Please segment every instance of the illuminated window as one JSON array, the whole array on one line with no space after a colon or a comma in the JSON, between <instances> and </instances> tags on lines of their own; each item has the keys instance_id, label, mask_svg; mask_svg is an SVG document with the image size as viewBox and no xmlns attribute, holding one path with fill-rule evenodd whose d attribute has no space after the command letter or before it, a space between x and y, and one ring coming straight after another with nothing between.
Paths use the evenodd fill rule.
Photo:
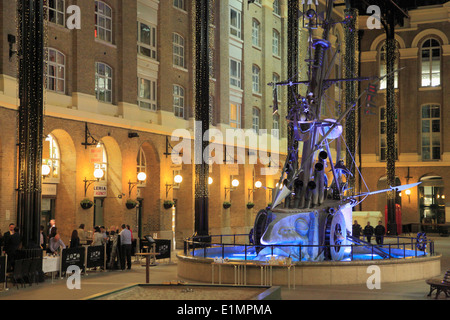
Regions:
<instances>
[{"instance_id":1,"label":"illuminated window","mask_svg":"<svg viewBox=\"0 0 450 320\"><path fill-rule=\"evenodd\" d=\"M254 107L252 111L252 127L256 134L260 133L259 132L260 124L260 111L258 108Z\"/></svg>"},{"instance_id":2,"label":"illuminated window","mask_svg":"<svg viewBox=\"0 0 450 320\"><path fill-rule=\"evenodd\" d=\"M241 37L241 12L233 8L230 8L230 34L240 39Z\"/></svg>"},{"instance_id":3,"label":"illuminated window","mask_svg":"<svg viewBox=\"0 0 450 320\"><path fill-rule=\"evenodd\" d=\"M94 164L94 170L98 169L102 169L104 173L102 178L100 179L99 183L102 184L106 184L107 180L108 166L108 162L106 150L104 144L101 142L99 142L96 147L97 148L101 148L102 150L102 161Z\"/></svg>"},{"instance_id":4,"label":"illuminated window","mask_svg":"<svg viewBox=\"0 0 450 320\"><path fill-rule=\"evenodd\" d=\"M139 107L147 110L156 111L157 109L157 83L155 79L151 80L142 78L138 78L138 103Z\"/></svg>"},{"instance_id":5,"label":"illuminated window","mask_svg":"<svg viewBox=\"0 0 450 320\"><path fill-rule=\"evenodd\" d=\"M261 31L261 27L259 21L255 19L253 19L252 22L252 42L253 46L260 48L261 46L261 41L260 37Z\"/></svg>"},{"instance_id":6,"label":"illuminated window","mask_svg":"<svg viewBox=\"0 0 450 320\"><path fill-rule=\"evenodd\" d=\"M241 128L241 105L237 103L231 103L230 106L230 126L233 128L237 128L235 129Z\"/></svg>"},{"instance_id":7,"label":"illuminated window","mask_svg":"<svg viewBox=\"0 0 450 320\"><path fill-rule=\"evenodd\" d=\"M441 65L441 53L440 44L437 40L433 39L428 39L423 43L421 51L421 66L422 70L421 72L422 78L421 83L423 87L436 86L440 86L441 82L441 77L440 73Z\"/></svg>"},{"instance_id":8,"label":"illuminated window","mask_svg":"<svg viewBox=\"0 0 450 320\"><path fill-rule=\"evenodd\" d=\"M280 56L280 34L277 30L273 29L273 36L272 47L272 51L273 55L278 56Z\"/></svg>"},{"instance_id":9,"label":"illuminated window","mask_svg":"<svg viewBox=\"0 0 450 320\"><path fill-rule=\"evenodd\" d=\"M49 181L53 182L59 182L60 177L61 173L60 171L61 167L60 162L60 150L57 142L53 135L50 134L44 139L43 144L43 152L42 165L46 165L50 168L49 174L45 176L44 183Z\"/></svg>"},{"instance_id":10,"label":"illuminated window","mask_svg":"<svg viewBox=\"0 0 450 320\"><path fill-rule=\"evenodd\" d=\"M230 85L234 87L241 88L241 62L233 59L230 59Z\"/></svg>"},{"instance_id":11,"label":"illuminated window","mask_svg":"<svg viewBox=\"0 0 450 320\"><path fill-rule=\"evenodd\" d=\"M140 146L137 157L137 174L142 173L147 173L146 168L146 159L144 150ZM147 181L147 180L143 181L138 181L138 184L141 186L145 186Z\"/></svg>"},{"instance_id":12,"label":"illuminated window","mask_svg":"<svg viewBox=\"0 0 450 320\"><path fill-rule=\"evenodd\" d=\"M260 69L257 65L253 65L252 68L252 89L253 93L261 93L260 82Z\"/></svg>"}]
</instances>

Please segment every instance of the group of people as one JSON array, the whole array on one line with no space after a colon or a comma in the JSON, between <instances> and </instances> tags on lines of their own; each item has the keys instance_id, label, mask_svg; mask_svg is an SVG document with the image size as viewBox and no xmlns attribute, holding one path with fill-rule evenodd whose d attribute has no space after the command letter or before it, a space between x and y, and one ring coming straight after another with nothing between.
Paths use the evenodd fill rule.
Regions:
<instances>
[{"instance_id":1,"label":"group of people","mask_svg":"<svg viewBox=\"0 0 450 320\"><path fill-rule=\"evenodd\" d=\"M378 245L382 245L384 241L384 237L386 232L386 230L382 223L382 221L379 221L377 226L375 228L368 222L364 229L358 224L357 220L354 220L354 224L352 226L352 235L357 238L359 239L362 234L367 240L367 242L371 243L371 238L375 235L376 242Z\"/></svg>"},{"instance_id":2,"label":"group of people","mask_svg":"<svg viewBox=\"0 0 450 320\"><path fill-rule=\"evenodd\" d=\"M73 248L86 245L90 242L90 245L95 246L101 246L106 244L110 241L114 241L116 235L120 236L120 257L120 266L123 271L127 265L127 269L131 269L132 262L131 261L133 236L132 231L129 225L122 224L120 229L115 226L111 226L108 231L104 226L98 226L94 227L93 234L90 240L87 233L85 230L85 225L81 224L77 230L73 230L70 242L70 248Z\"/></svg>"}]
</instances>

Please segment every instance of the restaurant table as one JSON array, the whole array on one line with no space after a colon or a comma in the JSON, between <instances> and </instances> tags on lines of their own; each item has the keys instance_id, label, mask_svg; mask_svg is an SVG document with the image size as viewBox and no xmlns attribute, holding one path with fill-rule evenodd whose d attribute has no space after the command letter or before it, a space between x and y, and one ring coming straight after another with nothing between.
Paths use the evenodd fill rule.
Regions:
<instances>
[{"instance_id":1,"label":"restaurant table","mask_svg":"<svg viewBox=\"0 0 450 320\"><path fill-rule=\"evenodd\" d=\"M146 282L148 285L150 278L150 260L152 256L155 256L160 254L161 253L151 252L145 252L141 253L136 253L136 255L145 257L146 259Z\"/></svg>"},{"instance_id":2,"label":"restaurant table","mask_svg":"<svg viewBox=\"0 0 450 320\"><path fill-rule=\"evenodd\" d=\"M54 273L60 271L61 261L61 257L59 256L44 256L42 260L42 269L43 273L51 273L52 275L52 282L53 284L54 277Z\"/></svg>"}]
</instances>

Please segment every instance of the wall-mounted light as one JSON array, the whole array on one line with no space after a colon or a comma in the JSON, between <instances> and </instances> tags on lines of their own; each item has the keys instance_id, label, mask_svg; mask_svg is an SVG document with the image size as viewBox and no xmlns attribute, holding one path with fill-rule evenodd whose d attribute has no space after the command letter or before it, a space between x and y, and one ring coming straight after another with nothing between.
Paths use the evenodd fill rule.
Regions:
<instances>
[{"instance_id":1,"label":"wall-mounted light","mask_svg":"<svg viewBox=\"0 0 450 320\"><path fill-rule=\"evenodd\" d=\"M94 177L97 179L93 180L87 180L87 178L84 179L84 181L85 187L84 185L85 196L86 198L87 191L89 187L92 183L97 182L104 176L104 171L101 169L99 168L94 171Z\"/></svg>"},{"instance_id":2,"label":"wall-mounted light","mask_svg":"<svg viewBox=\"0 0 450 320\"><path fill-rule=\"evenodd\" d=\"M131 193L134 187L140 183L144 182L147 178L147 176L145 172L140 172L139 174L138 172L137 179L139 181L135 182L131 182L131 180L129 180L129 197L131 197Z\"/></svg>"},{"instance_id":3,"label":"wall-mounted light","mask_svg":"<svg viewBox=\"0 0 450 320\"><path fill-rule=\"evenodd\" d=\"M411 190L409 189L405 191L405 193L408 197L409 203L410 203Z\"/></svg>"},{"instance_id":4,"label":"wall-mounted light","mask_svg":"<svg viewBox=\"0 0 450 320\"><path fill-rule=\"evenodd\" d=\"M213 182L213 178L212 177L208 177L208 183L210 186Z\"/></svg>"},{"instance_id":5,"label":"wall-mounted light","mask_svg":"<svg viewBox=\"0 0 450 320\"><path fill-rule=\"evenodd\" d=\"M234 191L239 185L240 184L239 180L235 179L232 179L231 183L231 187L225 187L225 200L227 197L228 192Z\"/></svg>"},{"instance_id":6,"label":"wall-mounted light","mask_svg":"<svg viewBox=\"0 0 450 320\"><path fill-rule=\"evenodd\" d=\"M250 197L253 192L261 188L262 186L262 182L260 181L256 181L254 185L254 188L249 188L248 191L248 201L250 201Z\"/></svg>"},{"instance_id":7,"label":"wall-mounted light","mask_svg":"<svg viewBox=\"0 0 450 320\"><path fill-rule=\"evenodd\" d=\"M176 175L174 178L174 182L175 184L179 184L182 183L183 179L181 175ZM166 199L168 196L169 191L173 188L174 184L167 184L166 182Z\"/></svg>"}]
</instances>

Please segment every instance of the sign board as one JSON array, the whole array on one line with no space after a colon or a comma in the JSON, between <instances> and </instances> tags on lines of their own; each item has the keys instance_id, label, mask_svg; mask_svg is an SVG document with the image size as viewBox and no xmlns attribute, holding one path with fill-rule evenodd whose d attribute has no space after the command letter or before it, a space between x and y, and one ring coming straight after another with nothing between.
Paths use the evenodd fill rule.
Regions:
<instances>
[{"instance_id":1,"label":"sign board","mask_svg":"<svg viewBox=\"0 0 450 320\"><path fill-rule=\"evenodd\" d=\"M87 268L102 267L105 265L105 250L104 246L89 246L87 249L87 259L86 266Z\"/></svg>"},{"instance_id":2,"label":"sign board","mask_svg":"<svg viewBox=\"0 0 450 320\"><path fill-rule=\"evenodd\" d=\"M6 267L7 257L5 256L0 256L0 283L5 283L6 281Z\"/></svg>"},{"instance_id":3,"label":"sign board","mask_svg":"<svg viewBox=\"0 0 450 320\"><path fill-rule=\"evenodd\" d=\"M107 197L107 186L105 185L95 185L93 189L94 193L94 198L99 197Z\"/></svg>"},{"instance_id":4,"label":"sign board","mask_svg":"<svg viewBox=\"0 0 450 320\"><path fill-rule=\"evenodd\" d=\"M57 185L55 184L49 184L43 183L41 189L41 194L44 196L56 196L57 194Z\"/></svg>"},{"instance_id":5,"label":"sign board","mask_svg":"<svg viewBox=\"0 0 450 320\"><path fill-rule=\"evenodd\" d=\"M156 259L170 259L171 257L171 240L155 239L153 240L157 243L155 243L155 249L157 253L159 253L160 254L156 256Z\"/></svg>"},{"instance_id":6,"label":"sign board","mask_svg":"<svg viewBox=\"0 0 450 320\"><path fill-rule=\"evenodd\" d=\"M89 149L89 155L90 163L103 163L103 147L94 147Z\"/></svg>"},{"instance_id":7,"label":"sign board","mask_svg":"<svg viewBox=\"0 0 450 320\"><path fill-rule=\"evenodd\" d=\"M82 271L85 267L85 258L86 250L83 246L78 248L67 248L62 251L61 259L62 257L61 266L61 270L62 272L66 272L66 271L69 266L75 265L79 267Z\"/></svg>"}]
</instances>

